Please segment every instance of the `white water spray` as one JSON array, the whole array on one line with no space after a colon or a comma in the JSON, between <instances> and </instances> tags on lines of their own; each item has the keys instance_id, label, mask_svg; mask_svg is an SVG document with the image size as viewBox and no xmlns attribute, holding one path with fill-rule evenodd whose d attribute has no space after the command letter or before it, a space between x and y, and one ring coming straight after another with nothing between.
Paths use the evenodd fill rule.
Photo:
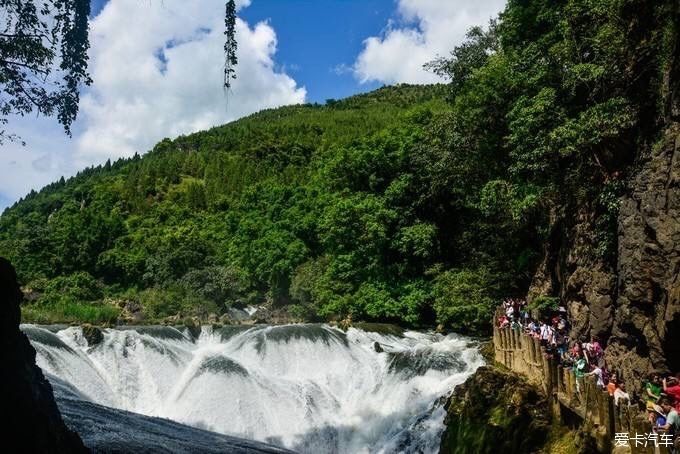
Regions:
<instances>
[{"instance_id":1,"label":"white water spray","mask_svg":"<svg viewBox=\"0 0 680 454\"><path fill-rule=\"evenodd\" d=\"M439 399L465 380L483 362L474 344L464 337L408 332L402 337L384 335L351 329L346 333L323 325L304 325L204 328L196 341L187 333L168 327L104 330L104 341L89 347L80 328L72 327L53 332L41 327L24 324L23 328L38 352L37 363L43 370L63 380L79 391L85 399L107 406L151 416L158 416L225 434L272 443L298 451L312 453L437 452L443 425L444 410ZM385 352L375 352L374 342L380 343Z\"/></svg>"}]
</instances>

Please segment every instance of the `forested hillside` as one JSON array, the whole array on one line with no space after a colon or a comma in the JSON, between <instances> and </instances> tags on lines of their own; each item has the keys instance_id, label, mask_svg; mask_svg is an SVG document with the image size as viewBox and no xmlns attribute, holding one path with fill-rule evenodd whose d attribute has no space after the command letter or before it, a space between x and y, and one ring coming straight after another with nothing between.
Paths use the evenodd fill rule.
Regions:
<instances>
[{"instance_id":1,"label":"forested hillside","mask_svg":"<svg viewBox=\"0 0 680 454\"><path fill-rule=\"evenodd\" d=\"M36 300L25 313L58 318L115 318L117 309L103 300L139 300L148 320L176 315L204 315L224 312L229 306L268 303L274 307L289 306L296 317L315 320L351 315L356 319L387 320L410 324L433 323L436 283L445 279L479 287L481 301L485 301L491 270L477 270L479 256L495 247L482 239L475 223L473 201L450 197L456 191L464 194L463 183L450 187L437 168L444 159L433 145L441 139L432 125L446 121L451 109L445 102L446 86L398 86L320 106L295 106L265 111L223 127L177 139L162 141L148 154L86 170L70 180L57 182L28 197L3 213L0 250L16 264L22 281ZM514 273L514 263L503 271Z\"/></svg>"},{"instance_id":2,"label":"forested hillside","mask_svg":"<svg viewBox=\"0 0 680 454\"><path fill-rule=\"evenodd\" d=\"M12 260L31 298L23 313L35 320L114 320L120 308L109 301L135 301L149 321L172 316L220 314L232 305L263 304L286 309L298 319L321 320L345 318L387 321L416 326L440 323L450 330L484 332L497 297L525 294L558 221L586 204L592 213L591 234L582 252L610 264L616 262L618 199L624 193L637 151L658 140L667 109L663 96L667 73L674 63L677 6L673 1L614 0L511 1L497 22L470 32L469 39L448 57L432 63L432 69L451 78L447 86L396 86L320 106L295 106L269 110L211 130L159 143L150 153L92 169L31 194L0 217L0 254Z\"/></svg>"}]
</instances>

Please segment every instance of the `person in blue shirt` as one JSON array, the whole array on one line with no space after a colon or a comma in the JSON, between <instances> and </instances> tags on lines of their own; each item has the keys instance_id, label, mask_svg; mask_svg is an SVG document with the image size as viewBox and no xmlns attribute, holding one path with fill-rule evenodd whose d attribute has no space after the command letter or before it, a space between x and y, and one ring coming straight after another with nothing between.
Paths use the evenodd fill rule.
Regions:
<instances>
[{"instance_id":1,"label":"person in blue shirt","mask_svg":"<svg viewBox=\"0 0 680 454\"><path fill-rule=\"evenodd\" d=\"M660 432L664 432L671 436L673 443L673 447L668 451L673 454L677 454L680 446L680 417L673 405L673 403L669 397L663 396L659 401L659 405L666 414L665 417L665 424L655 426L655 429Z\"/></svg>"}]
</instances>

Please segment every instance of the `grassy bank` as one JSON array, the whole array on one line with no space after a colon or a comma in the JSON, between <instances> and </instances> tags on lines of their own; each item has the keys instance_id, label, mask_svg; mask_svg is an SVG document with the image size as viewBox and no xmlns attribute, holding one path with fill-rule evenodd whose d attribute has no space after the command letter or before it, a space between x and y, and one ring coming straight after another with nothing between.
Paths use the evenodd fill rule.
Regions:
<instances>
[{"instance_id":1,"label":"grassy bank","mask_svg":"<svg viewBox=\"0 0 680 454\"><path fill-rule=\"evenodd\" d=\"M115 324L121 312L120 308L110 305L83 303L66 303L65 302L47 305L33 304L22 306L22 323L47 324L83 324L87 323L95 325L106 325Z\"/></svg>"}]
</instances>

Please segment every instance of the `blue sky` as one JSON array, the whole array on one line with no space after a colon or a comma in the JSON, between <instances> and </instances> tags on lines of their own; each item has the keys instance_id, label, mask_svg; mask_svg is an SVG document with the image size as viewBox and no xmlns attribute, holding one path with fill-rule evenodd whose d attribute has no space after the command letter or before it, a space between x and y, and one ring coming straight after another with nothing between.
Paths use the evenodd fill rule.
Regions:
<instances>
[{"instance_id":1,"label":"blue sky","mask_svg":"<svg viewBox=\"0 0 680 454\"><path fill-rule=\"evenodd\" d=\"M385 84L438 82L438 78L422 69L422 64L448 52L463 40L466 31L471 26L485 23L502 9L505 0L237 0L239 56L238 75L227 103L221 87L224 0L92 0L90 71L95 83L82 91L79 117L75 124L73 138L66 137L54 119L30 116L10 121L9 130L18 133L28 144L7 143L0 147L0 211L33 189L38 189L63 175L68 177L85 167L146 151L163 138L186 134L230 121L265 108L303 102L323 102L374 89Z\"/></svg>"},{"instance_id":2,"label":"blue sky","mask_svg":"<svg viewBox=\"0 0 680 454\"><path fill-rule=\"evenodd\" d=\"M323 102L330 98L342 98L359 92L373 89L383 85L377 81L361 84L352 73L350 67L362 49L364 39L379 33L395 15L395 3L389 0L366 0L362 1L340 0L323 1L311 0L257 0L242 11L241 17L252 23L267 20L276 31L278 38L277 62L301 84L307 88L307 99L311 102Z\"/></svg>"}]
</instances>

